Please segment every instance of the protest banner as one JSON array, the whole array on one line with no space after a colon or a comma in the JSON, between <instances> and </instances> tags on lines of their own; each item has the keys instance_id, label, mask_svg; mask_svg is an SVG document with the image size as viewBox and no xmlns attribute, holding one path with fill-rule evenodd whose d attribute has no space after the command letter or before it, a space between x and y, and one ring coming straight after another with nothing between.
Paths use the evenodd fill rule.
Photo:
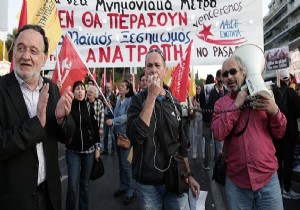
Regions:
<instances>
[{"instance_id":1,"label":"protest banner","mask_svg":"<svg viewBox=\"0 0 300 210\"><path fill-rule=\"evenodd\" d=\"M220 65L224 59L232 54L236 48L244 44L256 44L263 49L263 25L262 4L261 0L206 0L202 1L184 0L136 0L128 1L114 0L108 1L100 0L94 1L82 0L78 1L66 0L57 0L58 14L63 32L63 34L68 33L89 68L100 67L139 67L144 66L144 56L149 49L158 47L162 49L165 55L168 66L176 66L190 42L194 39L191 55L191 65ZM51 55L45 67L47 69L53 69L55 62L55 56ZM59 45L64 40L62 36Z\"/></svg>"}]
</instances>

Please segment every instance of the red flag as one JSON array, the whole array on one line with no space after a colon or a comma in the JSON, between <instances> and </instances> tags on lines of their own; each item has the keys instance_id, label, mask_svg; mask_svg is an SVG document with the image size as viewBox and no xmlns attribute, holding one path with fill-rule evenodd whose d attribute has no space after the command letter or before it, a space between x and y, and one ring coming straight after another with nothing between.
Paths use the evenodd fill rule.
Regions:
<instances>
[{"instance_id":1,"label":"red flag","mask_svg":"<svg viewBox=\"0 0 300 210\"><path fill-rule=\"evenodd\" d=\"M112 75L110 73L110 84L112 88L113 86Z\"/></svg>"},{"instance_id":2,"label":"red flag","mask_svg":"<svg viewBox=\"0 0 300 210\"><path fill-rule=\"evenodd\" d=\"M115 85L115 93L118 94L119 92L118 85Z\"/></svg>"},{"instance_id":3,"label":"red flag","mask_svg":"<svg viewBox=\"0 0 300 210\"><path fill-rule=\"evenodd\" d=\"M105 93L106 78L106 68L104 68L104 73L102 75L101 88L103 93Z\"/></svg>"},{"instance_id":4,"label":"red flag","mask_svg":"<svg viewBox=\"0 0 300 210\"><path fill-rule=\"evenodd\" d=\"M62 94L64 91L68 86L72 86L74 82L79 80L83 80L88 73L88 69L86 65L82 59L75 46L69 36L66 34L63 41L58 58L58 62L56 64L52 78L52 81L56 83L59 79L58 74L58 70L60 71L61 81L61 88L60 93Z\"/></svg>"},{"instance_id":5,"label":"red flag","mask_svg":"<svg viewBox=\"0 0 300 210\"><path fill-rule=\"evenodd\" d=\"M135 88L135 76L133 72L130 76L130 81L133 87L133 90L136 91Z\"/></svg>"},{"instance_id":6,"label":"red flag","mask_svg":"<svg viewBox=\"0 0 300 210\"><path fill-rule=\"evenodd\" d=\"M181 59L176 68L173 72L172 75L172 83L170 87L171 90L173 95L181 102L182 102L186 101L188 86L189 75L189 71L191 52L191 48L193 41L194 40L192 40L186 50L184 55Z\"/></svg>"},{"instance_id":7,"label":"red flag","mask_svg":"<svg viewBox=\"0 0 300 210\"><path fill-rule=\"evenodd\" d=\"M19 30L25 25L27 24L27 0L23 0L21 11L19 22L18 29ZM12 72L14 67L13 57L12 55L12 60L10 68L10 72Z\"/></svg>"},{"instance_id":8,"label":"red flag","mask_svg":"<svg viewBox=\"0 0 300 210\"><path fill-rule=\"evenodd\" d=\"M23 26L27 24L27 0L23 0L23 4L22 5L20 17L19 21L18 30L20 30Z\"/></svg>"}]
</instances>

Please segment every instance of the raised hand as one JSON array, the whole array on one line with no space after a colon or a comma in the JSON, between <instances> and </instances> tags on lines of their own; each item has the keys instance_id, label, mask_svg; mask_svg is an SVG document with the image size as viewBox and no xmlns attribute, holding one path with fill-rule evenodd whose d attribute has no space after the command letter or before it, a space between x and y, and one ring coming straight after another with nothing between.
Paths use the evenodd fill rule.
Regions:
<instances>
[{"instance_id":1,"label":"raised hand","mask_svg":"<svg viewBox=\"0 0 300 210\"><path fill-rule=\"evenodd\" d=\"M70 113L71 109L72 102L74 98L74 96L71 90L71 88L72 87L68 86L63 94L57 104L55 113L56 115L56 119L59 120L64 119Z\"/></svg>"},{"instance_id":2,"label":"raised hand","mask_svg":"<svg viewBox=\"0 0 300 210\"><path fill-rule=\"evenodd\" d=\"M43 128L44 126L45 128L46 120L46 111L49 95L48 90L49 92L49 85L47 82L42 88L40 92L37 107L37 117L39 120Z\"/></svg>"},{"instance_id":3,"label":"raised hand","mask_svg":"<svg viewBox=\"0 0 300 210\"><path fill-rule=\"evenodd\" d=\"M162 86L161 88L161 82L160 78L156 75L152 75L150 76L149 74L148 79L148 91L149 95L153 96L155 98L160 94L161 90Z\"/></svg>"},{"instance_id":4,"label":"raised hand","mask_svg":"<svg viewBox=\"0 0 300 210\"><path fill-rule=\"evenodd\" d=\"M279 109L274 99L274 98L269 95L265 93L258 93L254 101L253 106L254 109L264 111L268 113L268 114L272 116L276 115L279 110Z\"/></svg>"},{"instance_id":5,"label":"raised hand","mask_svg":"<svg viewBox=\"0 0 300 210\"><path fill-rule=\"evenodd\" d=\"M238 92L235 102L235 104L237 107L241 107L243 105L247 98L248 92L247 94L247 90L242 90Z\"/></svg>"}]
</instances>

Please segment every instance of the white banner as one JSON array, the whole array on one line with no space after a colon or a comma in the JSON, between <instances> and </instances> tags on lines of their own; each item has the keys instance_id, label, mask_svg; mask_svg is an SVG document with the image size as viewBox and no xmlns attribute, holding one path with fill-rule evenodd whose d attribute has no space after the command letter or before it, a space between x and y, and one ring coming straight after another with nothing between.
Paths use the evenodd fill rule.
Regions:
<instances>
[{"instance_id":1,"label":"white banner","mask_svg":"<svg viewBox=\"0 0 300 210\"><path fill-rule=\"evenodd\" d=\"M2 31L7 32L8 30L8 0L1 0L0 15L0 31Z\"/></svg>"},{"instance_id":2,"label":"white banner","mask_svg":"<svg viewBox=\"0 0 300 210\"><path fill-rule=\"evenodd\" d=\"M174 66L178 63L190 41L193 40L193 45L191 59L191 65L220 65L226 57L230 56L238 46L249 43L257 45L263 49L263 25L262 4L261 0L190 0L105 0L57 0L58 13L63 30L63 34L68 33L76 45L82 57L89 67L131 67L144 66L145 54L151 48L160 47L165 54L167 65ZM54 69L55 56L51 55L46 67L48 69Z\"/></svg>"}]
</instances>

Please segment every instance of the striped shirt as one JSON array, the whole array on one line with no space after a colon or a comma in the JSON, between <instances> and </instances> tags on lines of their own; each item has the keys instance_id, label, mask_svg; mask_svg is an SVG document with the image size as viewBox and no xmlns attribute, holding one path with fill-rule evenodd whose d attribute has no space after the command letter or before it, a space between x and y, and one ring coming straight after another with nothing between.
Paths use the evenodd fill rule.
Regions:
<instances>
[{"instance_id":1,"label":"striped shirt","mask_svg":"<svg viewBox=\"0 0 300 210\"><path fill-rule=\"evenodd\" d=\"M31 91L30 86L15 73L16 78L20 86L22 92L28 112L30 118L32 118L36 116L38 100L39 100L39 95L40 91L43 86L43 80L40 76L39 81L37 86L36 89L32 90ZM38 185L46 180L46 165L44 152L43 147L43 143L41 143L43 142L37 143L36 148L39 165L38 170L38 179L37 181Z\"/></svg>"}]
</instances>

